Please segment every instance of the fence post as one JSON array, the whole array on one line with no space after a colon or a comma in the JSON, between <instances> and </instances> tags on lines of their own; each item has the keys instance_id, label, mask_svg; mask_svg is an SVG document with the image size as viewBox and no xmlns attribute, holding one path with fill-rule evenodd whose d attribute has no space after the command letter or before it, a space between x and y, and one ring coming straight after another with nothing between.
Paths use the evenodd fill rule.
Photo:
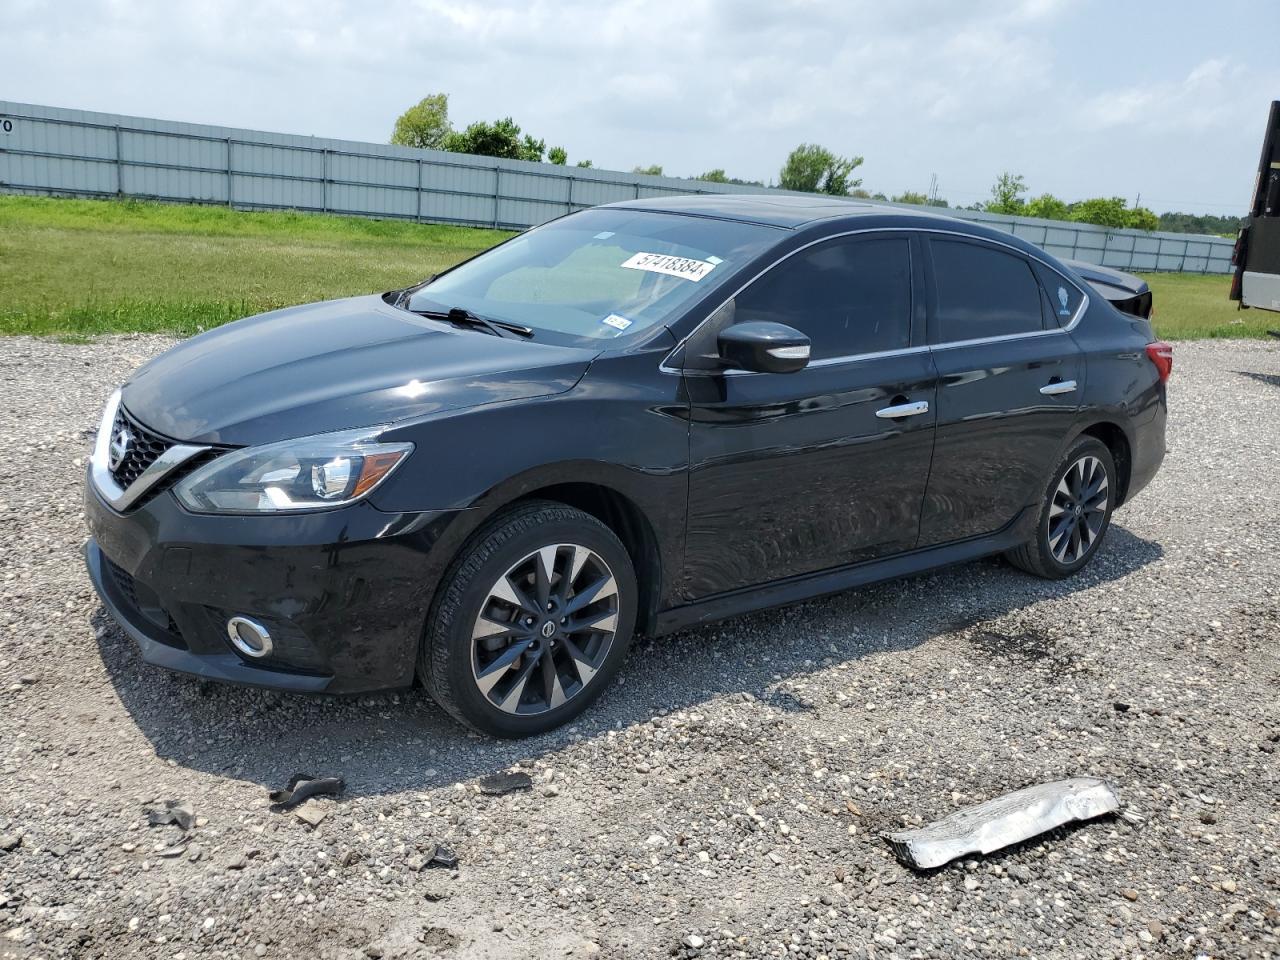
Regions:
<instances>
[{"instance_id":1,"label":"fence post","mask_svg":"<svg viewBox=\"0 0 1280 960\"><path fill-rule=\"evenodd\" d=\"M423 174L424 166L422 158L419 158L417 162L418 167L417 174L415 217L415 222L422 222L423 179Z\"/></svg>"},{"instance_id":2,"label":"fence post","mask_svg":"<svg viewBox=\"0 0 1280 960\"><path fill-rule=\"evenodd\" d=\"M328 209L329 156L329 151L327 147L322 150L322 212L327 213Z\"/></svg>"},{"instance_id":3,"label":"fence post","mask_svg":"<svg viewBox=\"0 0 1280 960\"><path fill-rule=\"evenodd\" d=\"M501 185L501 167L496 165L494 168L495 176L494 199L493 224L493 228L498 230L499 224L499 210L501 194L500 183Z\"/></svg>"},{"instance_id":4,"label":"fence post","mask_svg":"<svg viewBox=\"0 0 1280 960\"><path fill-rule=\"evenodd\" d=\"M574 209L573 190L575 179L572 174L566 173L565 175L568 182L567 187L567 213L572 213Z\"/></svg>"},{"instance_id":5,"label":"fence post","mask_svg":"<svg viewBox=\"0 0 1280 960\"><path fill-rule=\"evenodd\" d=\"M225 138L226 150L226 179L227 205L229 208L233 207L233 180L232 157L232 137Z\"/></svg>"},{"instance_id":6,"label":"fence post","mask_svg":"<svg viewBox=\"0 0 1280 960\"><path fill-rule=\"evenodd\" d=\"M123 172L122 149L122 136L120 124L116 124L114 128L115 136L115 150L117 190L117 197L123 197Z\"/></svg>"}]
</instances>

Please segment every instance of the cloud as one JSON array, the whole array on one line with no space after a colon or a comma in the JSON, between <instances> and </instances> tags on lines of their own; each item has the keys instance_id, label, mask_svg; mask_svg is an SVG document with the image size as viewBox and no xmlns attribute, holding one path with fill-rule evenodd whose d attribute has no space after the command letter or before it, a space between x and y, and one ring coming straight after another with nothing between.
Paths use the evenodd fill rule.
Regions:
<instances>
[{"instance_id":1,"label":"cloud","mask_svg":"<svg viewBox=\"0 0 1280 960\"><path fill-rule=\"evenodd\" d=\"M768 180L796 144L807 141L868 158L860 173L873 190L923 189L935 171L952 199L977 199L1001 169L1021 170L1035 189L1078 194L1124 192L1139 183L1168 193L1233 195L1204 182L1181 184L1165 163L1176 137L1214 131L1215 139L1178 151L1184 169L1225 182L1239 178L1256 154L1262 92L1280 87L1280 74L1261 53L1253 66L1239 49L1236 29L1194 6L1151 22L1138 11L1102 6L1101 0L897 0L615 0L385 0L361 4L336 0L63 0L54 7L34 0L6 0L0 18L7 54L0 62L0 90L15 100L358 139L385 140L399 111L429 92L448 91L455 123L512 115L529 131L599 165L621 169L656 162L679 174L723 166L731 175ZM1216 31L1229 43L1215 50L1206 37ZM1195 59L1185 58L1184 43L1199 49ZM1188 148L1205 159L1188 163Z\"/></svg>"}]
</instances>

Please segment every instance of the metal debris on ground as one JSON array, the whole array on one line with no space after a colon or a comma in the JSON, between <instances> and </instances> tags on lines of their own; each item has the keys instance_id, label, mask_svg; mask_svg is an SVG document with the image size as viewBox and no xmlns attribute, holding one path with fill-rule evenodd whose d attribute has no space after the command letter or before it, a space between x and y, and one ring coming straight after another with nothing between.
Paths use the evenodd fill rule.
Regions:
<instances>
[{"instance_id":1,"label":"metal debris on ground","mask_svg":"<svg viewBox=\"0 0 1280 960\"><path fill-rule=\"evenodd\" d=\"M482 778L478 785L481 793L488 795L502 795L516 791L530 789L532 785L532 780L528 773L521 772L499 773Z\"/></svg>"},{"instance_id":2,"label":"metal debris on ground","mask_svg":"<svg viewBox=\"0 0 1280 960\"><path fill-rule=\"evenodd\" d=\"M269 800L281 810L287 810L297 806L312 797L324 795L337 796L345 787L344 781L337 777L318 778L306 773L297 773L290 779L288 787L283 790L277 790L269 792Z\"/></svg>"},{"instance_id":3,"label":"metal debris on ground","mask_svg":"<svg viewBox=\"0 0 1280 960\"><path fill-rule=\"evenodd\" d=\"M458 865L458 856L449 848L440 844L436 844L427 862L426 866L438 866L450 869L456 869Z\"/></svg>"},{"instance_id":4,"label":"metal debris on ground","mask_svg":"<svg viewBox=\"0 0 1280 960\"><path fill-rule=\"evenodd\" d=\"M1077 777L1064 780L1031 786L958 811L919 829L884 834L901 862L918 869L932 869L971 852L986 854L1026 840L1068 823L1087 820L1119 810L1119 800L1112 787L1104 780L1092 777Z\"/></svg>"},{"instance_id":5,"label":"metal debris on ground","mask_svg":"<svg viewBox=\"0 0 1280 960\"><path fill-rule=\"evenodd\" d=\"M184 831L190 830L195 820L194 807L190 801L168 800L163 807L151 808L145 810L150 827L174 824Z\"/></svg>"}]
</instances>

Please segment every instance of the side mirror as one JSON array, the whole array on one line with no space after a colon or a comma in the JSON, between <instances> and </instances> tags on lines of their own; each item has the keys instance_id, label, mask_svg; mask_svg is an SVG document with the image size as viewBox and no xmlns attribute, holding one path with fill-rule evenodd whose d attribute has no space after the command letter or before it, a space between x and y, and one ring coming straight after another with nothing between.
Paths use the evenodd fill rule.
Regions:
<instances>
[{"instance_id":1,"label":"side mirror","mask_svg":"<svg viewBox=\"0 0 1280 960\"><path fill-rule=\"evenodd\" d=\"M725 328L719 333L717 341L719 357L726 366L751 372L774 373L789 373L801 370L808 364L810 355L810 341L808 337L792 327L774 322L753 321L735 324Z\"/></svg>"}]
</instances>

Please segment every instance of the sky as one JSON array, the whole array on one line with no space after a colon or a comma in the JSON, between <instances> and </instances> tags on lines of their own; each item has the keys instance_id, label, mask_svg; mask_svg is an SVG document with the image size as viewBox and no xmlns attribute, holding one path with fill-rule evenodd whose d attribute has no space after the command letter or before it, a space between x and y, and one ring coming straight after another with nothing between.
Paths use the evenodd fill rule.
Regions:
<instances>
[{"instance_id":1,"label":"sky","mask_svg":"<svg viewBox=\"0 0 1280 960\"><path fill-rule=\"evenodd\" d=\"M1002 170L1022 174L1033 196L1047 191L1068 200L1113 195L1162 211L1242 214L1249 203L1269 101L1280 96L1280 59L1273 50L1280 28L1277 0L738 0L488 0L195 0L4 0L0 7L0 98L28 103L385 143L399 113L428 93L446 92L454 126L511 115L526 131L602 168L623 170L660 163L668 175L692 176L717 167L745 179L775 180L790 149L805 141L866 160L857 172L869 191L927 191L935 174L940 196L959 206L983 199Z\"/></svg>"}]
</instances>

